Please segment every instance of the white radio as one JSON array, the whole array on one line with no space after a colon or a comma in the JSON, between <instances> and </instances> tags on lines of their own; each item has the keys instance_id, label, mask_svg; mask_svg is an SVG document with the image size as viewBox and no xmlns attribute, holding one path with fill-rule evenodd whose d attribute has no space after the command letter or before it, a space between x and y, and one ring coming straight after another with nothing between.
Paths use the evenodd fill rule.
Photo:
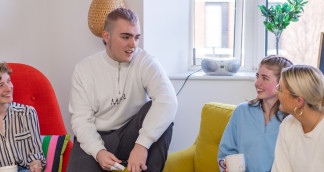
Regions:
<instances>
[{"instance_id":1,"label":"white radio","mask_svg":"<svg viewBox=\"0 0 324 172\"><path fill-rule=\"evenodd\" d=\"M204 58L201 63L201 66L204 72L209 75L233 75L238 72L239 69L241 65L241 63L240 59L234 58Z\"/></svg>"}]
</instances>

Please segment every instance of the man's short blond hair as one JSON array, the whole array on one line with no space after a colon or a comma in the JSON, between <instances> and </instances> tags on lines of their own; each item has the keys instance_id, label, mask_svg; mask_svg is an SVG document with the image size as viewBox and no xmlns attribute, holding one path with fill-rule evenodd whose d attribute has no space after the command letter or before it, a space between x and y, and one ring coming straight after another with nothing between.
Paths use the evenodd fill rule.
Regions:
<instances>
[{"instance_id":1,"label":"man's short blond hair","mask_svg":"<svg viewBox=\"0 0 324 172\"><path fill-rule=\"evenodd\" d=\"M117 8L109 13L106 18L105 23L104 30L109 32L111 34L114 29L114 22L120 18L125 20L129 22L129 23L136 24L138 23L138 17L134 12L129 9L125 8Z\"/></svg>"}]
</instances>

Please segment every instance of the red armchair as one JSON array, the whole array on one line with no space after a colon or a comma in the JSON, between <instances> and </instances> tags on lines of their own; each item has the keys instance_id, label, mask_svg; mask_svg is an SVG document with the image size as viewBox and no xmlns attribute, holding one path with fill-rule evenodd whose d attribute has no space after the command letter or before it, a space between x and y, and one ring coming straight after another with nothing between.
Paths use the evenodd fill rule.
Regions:
<instances>
[{"instance_id":1,"label":"red armchair","mask_svg":"<svg viewBox=\"0 0 324 172\"><path fill-rule=\"evenodd\" d=\"M10 76L14 86L13 99L15 102L23 104L32 106L35 108L38 115L41 135L63 135L67 134L63 121L59 106L56 97L55 93L48 79L38 70L33 67L24 64L12 63L8 63L9 68L10 68L14 71ZM63 172L65 172L68 163L69 157L70 152L73 144L70 140L66 148L66 150L63 156Z\"/></svg>"}]
</instances>

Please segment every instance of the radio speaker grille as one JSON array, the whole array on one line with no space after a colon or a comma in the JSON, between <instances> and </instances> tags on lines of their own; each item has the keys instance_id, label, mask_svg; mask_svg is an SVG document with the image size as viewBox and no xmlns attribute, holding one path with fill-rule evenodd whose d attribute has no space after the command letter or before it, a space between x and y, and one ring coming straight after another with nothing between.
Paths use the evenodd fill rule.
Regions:
<instances>
[{"instance_id":1,"label":"radio speaker grille","mask_svg":"<svg viewBox=\"0 0 324 172\"><path fill-rule=\"evenodd\" d=\"M240 68L240 61L235 61L230 63L229 63L226 68L227 71L234 73L238 72L238 71Z\"/></svg>"},{"instance_id":2,"label":"radio speaker grille","mask_svg":"<svg viewBox=\"0 0 324 172\"><path fill-rule=\"evenodd\" d=\"M205 73L210 72L214 72L218 70L219 68L219 66L214 62L210 62L204 59L203 61L202 59L201 66L202 68Z\"/></svg>"}]
</instances>

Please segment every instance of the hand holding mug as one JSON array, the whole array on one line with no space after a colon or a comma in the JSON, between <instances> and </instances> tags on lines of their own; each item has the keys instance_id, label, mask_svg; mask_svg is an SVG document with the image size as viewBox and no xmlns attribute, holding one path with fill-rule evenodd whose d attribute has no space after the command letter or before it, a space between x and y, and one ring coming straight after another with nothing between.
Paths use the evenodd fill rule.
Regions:
<instances>
[{"instance_id":1,"label":"hand holding mug","mask_svg":"<svg viewBox=\"0 0 324 172\"><path fill-rule=\"evenodd\" d=\"M225 159L221 159L219 162L219 166L224 169L223 172L227 172L226 168L226 164ZM223 166L221 163L223 160Z\"/></svg>"}]
</instances>

